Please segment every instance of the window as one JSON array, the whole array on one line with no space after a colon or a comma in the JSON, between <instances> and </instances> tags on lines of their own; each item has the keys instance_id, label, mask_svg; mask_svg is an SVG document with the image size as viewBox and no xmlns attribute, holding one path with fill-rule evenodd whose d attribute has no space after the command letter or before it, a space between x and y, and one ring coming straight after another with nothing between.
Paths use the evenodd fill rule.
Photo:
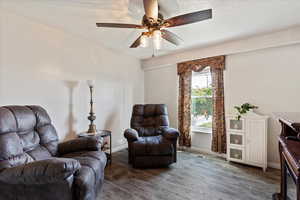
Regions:
<instances>
[{"instance_id":1,"label":"window","mask_svg":"<svg viewBox=\"0 0 300 200\"><path fill-rule=\"evenodd\" d=\"M193 72L192 79L192 91L191 93L192 105L191 109L192 131L198 132L211 133L212 131L212 84L211 75L209 67L206 68L200 72Z\"/></svg>"}]
</instances>

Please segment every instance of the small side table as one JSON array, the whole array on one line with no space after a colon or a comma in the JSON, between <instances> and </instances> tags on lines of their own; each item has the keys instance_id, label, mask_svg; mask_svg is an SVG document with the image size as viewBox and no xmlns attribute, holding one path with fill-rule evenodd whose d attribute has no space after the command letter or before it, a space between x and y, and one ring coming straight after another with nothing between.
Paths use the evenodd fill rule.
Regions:
<instances>
[{"instance_id":1,"label":"small side table","mask_svg":"<svg viewBox=\"0 0 300 200\"><path fill-rule=\"evenodd\" d=\"M78 137L86 137L101 136L103 139L102 151L106 153L108 163L111 165L112 161L112 136L111 131L107 130L97 130L97 134L96 135L92 134L88 134L87 132L83 132L79 134L78 133Z\"/></svg>"}]
</instances>

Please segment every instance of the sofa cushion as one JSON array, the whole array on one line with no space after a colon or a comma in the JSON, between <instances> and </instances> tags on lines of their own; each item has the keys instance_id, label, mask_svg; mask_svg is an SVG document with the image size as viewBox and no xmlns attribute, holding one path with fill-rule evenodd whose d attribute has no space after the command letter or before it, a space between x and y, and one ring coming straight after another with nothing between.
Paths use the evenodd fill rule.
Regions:
<instances>
[{"instance_id":1,"label":"sofa cushion","mask_svg":"<svg viewBox=\"0 0 300 200\"><path fill-rule=\"evenodd\" d=\"M80 199L92 199L96 196L95 192L97 191L96 187L99 187L99 181L102 182L104 177L103 176L104 170L106 163L106 156L104 152L100 151L81 151L83 152L78 152L70 153L62 155L62 157L67 158L71 158L77 160L78 160L81 165L81 169L75 174L74 179L74 186L76 189L75 191L80 192L75 195Z\"/></svg>"},{"instance_id":2,"label":"sofa cushion","mask_svg":"<svg viewBox=\"0 0 300 200\"><path fill-rule=\"evenodd\" d=\"M160 135L159 136L139 137L137 141L133 142L132 147L133 152L132 153L137 156L152 156L156 155L160 156L165 155L172 155L174 150L173 149L173 144L166 140Z\"/></svg>"}]
</instances>

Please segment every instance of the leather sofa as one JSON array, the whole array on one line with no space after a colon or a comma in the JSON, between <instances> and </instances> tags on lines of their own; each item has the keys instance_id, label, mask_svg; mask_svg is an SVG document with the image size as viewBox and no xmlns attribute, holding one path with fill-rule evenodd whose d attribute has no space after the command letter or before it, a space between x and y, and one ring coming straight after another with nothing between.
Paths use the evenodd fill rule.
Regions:
<instances>
[{"instance_id":1,"label":"leather sofa","mask_svg":"<svg viewBox=\"0 0 300 200\"><path fill-rule=\"evenodd\" d=\"M177 140L179 136L178 130L169 127L169 123L166 105L162 104L148 104L144 105L135 105L133 109L131 121L131 128L124 131L124 135L128 142L128 156L129 162L136 168L164 167L176 162L177 157L176 150Z\"/></svg>"},{"instance_id":2,"label":"leather sofa","mask_svg":"<svg viewBox=\"0 0 300 200\"><path fill-rule=\"evenodd\" d=\"M106 164L106 155L101 150L101 137L90 137L74 139L63 143L59 143L58 136L56 131L46 111L42 108L38 106L6 106L0 108L0 200L95 200L98 192L102 186L104 175L104 168Z\"/></svg>"}]
</instances>

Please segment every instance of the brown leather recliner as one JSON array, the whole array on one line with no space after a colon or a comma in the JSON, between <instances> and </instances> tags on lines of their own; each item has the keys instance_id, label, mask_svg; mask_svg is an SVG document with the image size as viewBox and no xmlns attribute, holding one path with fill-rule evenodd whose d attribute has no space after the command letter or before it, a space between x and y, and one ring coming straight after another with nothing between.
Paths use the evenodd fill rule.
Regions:
<instances>
[{"instance_id":1,"label":"brown leather recliner","mask_svg":"<svg viewBox=\"0 0 300 200\"><path fill-rule=\"evenodd\" d=\"M169 128L169 123L166 105L162 104L149 104L145 105L134 105L133 110L131 121L131 129L126 129L124 135L128 142L129 161L133 166L138 168L159 167L167 166L172 163L176 162L176 151L177 139L179 136L179 131L173 128Z\"/></svg>"},{"instance_id":2,"label":"brown leather recliner","mask_svg":"<svg viewBox=\"0 0 300 200\"><path fill-rule=\"evenodd\" d=\"M101 137L79 138L59 144L56 131L46 111L42 108L38 106L6 106L0 108L0 200L94 200L103 183L104 173L104 168L106 164L106 155L101 150Z\"/></svg>"}]
</instances>

